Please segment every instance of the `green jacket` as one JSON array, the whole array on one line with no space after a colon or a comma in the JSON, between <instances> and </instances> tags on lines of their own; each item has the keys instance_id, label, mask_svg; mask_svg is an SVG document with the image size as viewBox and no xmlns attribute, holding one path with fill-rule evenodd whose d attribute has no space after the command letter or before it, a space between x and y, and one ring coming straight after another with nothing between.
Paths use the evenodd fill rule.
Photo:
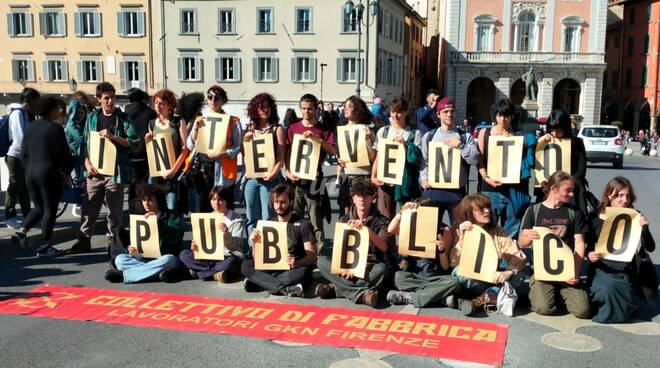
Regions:
<instances>
[{"instance_id":1,"label":"green jacket","mask_svg":"<svg viewBox=\"0 0 660 368\"><path fill-rule=\"evenodd\" d=\"M129 184L131 181L131 169L129 153L131 148L140 141L133 124L128 116L118 108L116 111L116 123L112 133L117 136L127 140L129 147L127 148L115 143L117 151L116 169L113 181L120 184ZM88 114L84 130L84 145L85 149L83 153L83 159L87 157L90 148L89 141L90 131L97 131L98 118L101 113L101 109L97 109ZM84 175L88 176L86 169Z\"/></svg>"}]
</instances>

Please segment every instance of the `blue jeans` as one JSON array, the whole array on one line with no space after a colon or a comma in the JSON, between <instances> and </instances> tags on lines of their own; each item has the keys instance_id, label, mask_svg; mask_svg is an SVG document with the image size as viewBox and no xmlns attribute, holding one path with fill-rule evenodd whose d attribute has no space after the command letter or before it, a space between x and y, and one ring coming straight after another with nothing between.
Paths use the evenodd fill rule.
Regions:
<instances>
[{"instance_id":1,"label":"blue jeans","mask_svg":"<svg viewBox=\"0 0 660 368\"><path fill-rule=\"evenodd\" d=\"M509 198L499 192L487 191L481 192L490 198L492 203L491 206L491 220L497 223L499 223L509 236L513 239L517 239L521 222L525 209L529 205L529 201L525 203L516 204Z\"/></svg>"},{"instance_id":2,"label":"blue jeans","mask_svg":"<svg viewBox=\"0 0 660 368\"><path fill-rule=\"evenodd\" d=\"M259 220L267 220L275 216L275 213L272 207L270 199L270 190L281 182L281 178L279 176L269 182L259 179L248 179L245 185L244 193L247 221L247 229L248 237L251 235Z\"/></svg>"},{"instance_id":3,"label":"blue jeans","mask_svg":"<svg viewBox=\"0 0 660 368\"><path fill-rule=\"evenodd\" d=\"M489 290L496 295L498 294L502 284L495 284L484 282L484 281L466 278L458 275L458 267L455 267L452 272L452 276L455 276L465 291L470 295L478 296ZM525 278L525 273L519 272L508 280L512 287L517 291L523 283ZM502 271L503 269L497 270Z\"/></svg>"},{"instance_id":4,"label":"blue jeans","mask_svg":"<svg viewBox=\"0 0 660 368\"><path fill-rule=\"evenodd\" d=\"M121 254L116 257L115 262L117 269L123 272L124 283L129 284L139 282L158 275L161 271L176 269L179 265L179 261L177 257L173 255L167 254L155 259L147 259L139 258L126 254Z\"/></svg>"}]
</instances>

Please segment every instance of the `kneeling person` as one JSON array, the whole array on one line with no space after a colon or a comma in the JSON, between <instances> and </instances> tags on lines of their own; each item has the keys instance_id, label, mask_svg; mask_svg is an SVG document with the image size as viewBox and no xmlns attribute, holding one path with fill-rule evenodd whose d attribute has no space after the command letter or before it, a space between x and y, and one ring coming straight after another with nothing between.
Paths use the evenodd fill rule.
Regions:
<instances>
[{"instance_id":1,"label":"kneeling person","mask_svg":"<svg viewBox=\"0 0 660 368\"><path fill-rule=\"evenodd\" d=\"M157 276L163 282L174 282L175 272L179 265L177 256L181 249L183 234L183 222L180 215L167 210L164 193L160 191L156 185L150 184L140 188L139 192L144 212L144 217L157 216L160 251L161 255L158 259L147 259L140 257L137 248L132 245L127 248L128 254L124 253L117 256L115 260L116 269L111 269L106 272L105 279L112 282L136 283Z\"/></svg>"},{"instance_id":2,"label":"kneeling person","mask_svg":"<svg viewBox=\"0 0 660 368\"><path fill-rule=\"evenodd\" d=\"M291 270L283 271L263 271L255 270L255 259L246 260L241 267L241 271L245 278L245 291L259 291L264 289L273 294L301 297L303 296L304 286L310 282L313 266L317 259L316 243L314 233L308 220L300 218L292 213L295 196L294 188L285 184L280 184L271 190L270 196L276 216L269 220L287 223L287 241L289 249L287 260ZM254 244L261 241L262 235L259 230L255 230L252 234L250 241Z\"/></svg>"}]
</instances>

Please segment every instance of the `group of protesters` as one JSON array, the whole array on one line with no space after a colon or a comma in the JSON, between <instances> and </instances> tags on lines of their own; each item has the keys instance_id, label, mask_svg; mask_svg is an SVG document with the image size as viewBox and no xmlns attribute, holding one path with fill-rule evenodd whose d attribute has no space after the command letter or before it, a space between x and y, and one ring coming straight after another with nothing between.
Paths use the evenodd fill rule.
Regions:
<instances>
[{"instance_id":1,"label":"group of protesters","mask_svg":"<svg viewBox=\"0 0 660 368\"><path fill-rule=\"evenodd\" d=\"M96 87L96 104L83 93L75 93L67 104L60 97L42 96L30 87L21 93L21 102L8 107L11 144L6 159L10 175L5 207L7 225L17 230L11 241L26 249L28 232L41 220L43 243L35 252L41 257L89 253L92 249L91 237L102 206L107 206L108 250L112 262L104 277L111 282L135 283L151 279L172 282L187 277L224 283L243 280L245 290L299 297L312 293L323 299L339 297L376 308L385 300L393 304L412 304L417 307L449 306L469 315L482 308L495 307L504 284L520 293L530 270L531 244L540 237L534 227L546 227L573 250L577 276L564 282L529 279L529 299L533 312L552 315L564 306L574 316L605 323L627 321L641 303L654 303L658 287L653 268L645 267L655 246L645 216L638 216L642 229L641 246L631 262L610 261L594 249L594 235L600 233L606 207L633 207L636 195L629 180L617 176L608 182L596 207L587 202L586 157L583 141L574 136L569 114L554 110L547 121L547 134L540 137L518 131L511 122L517 109L509 99L500 100L494 105L495 123L474 135L455 125L455 102L432 89L426 97L427 105L417 111L416 127L410 121L408 101L398 97L388 103L387 121L379 117L379 125L374 128L374 116L364 101L354 95L344 100L341 124L363 127L370 164L359 167L349 165L338 154L337 123L312 94L302 95L299 104L300 117L281 122L274 96L263 92L253 97L246 106L247 123L231 115L227 128L225 146L214 154L195 153L197 139L207 113L223 114L229 96L221 86L213 85L204 93L188 93L178 97L168 89L157 91L150 100L144 91L129 90L130 104L123 110L117 107L115 87L105 81ZM325 184L322 161L336 156L339 222L369 233L369 252L364 278L350 272L332 273L332 242L326 241L324 222L331 222L330 196L318 187ZM438 209L435 258L400 256L397 241L404 212L422 207ZM495 242L499 265L490 282L466 278L457 273L466 234L476 227L483 229ZM185 218L192 213L222 213L222 221L218 226L224 237L224 259L215 261L195 259L200 243L183 241ZM286 223L289 271L257 270L252 248L265 237L258 229L258 222L266 220ZM70 249L62 250L51 243L56 210L65 187L78 185L84 188L83 202L73 210L80 216L78 239ZM488 175L489 140L513 136L523 136L522 156L508 159L521 161L519 182L510 185ZM556 171L530 195L537 143L571 139L571 172ZM461 152L459 189L440 189L429 183L429 143L439 142ZM157 219L161 257L146 259L127 238L125 211L125 190L129 190L129 212ZM248 142L263 135L272 135L276 162L262 178L242 178L238 157ZM317 140L322 148L315 180L300 179L288 165L295 135ZM378 178L378 140L392 140L406 148L402 184L387 184ZM177 162L162 177L150 177L144 146L158 134L171 134ZM93 133L112 142L117 151L114 175L102 175L90 160L90 137ZM472 165L478 170L478 192L469 193L468 178ZM324 281L313 283L312 273L317 267ZM245 218L234 210L237 203L245 203ZM24 216L19 226L15 208L19 203Z\"/></svg>"}]
</instances>

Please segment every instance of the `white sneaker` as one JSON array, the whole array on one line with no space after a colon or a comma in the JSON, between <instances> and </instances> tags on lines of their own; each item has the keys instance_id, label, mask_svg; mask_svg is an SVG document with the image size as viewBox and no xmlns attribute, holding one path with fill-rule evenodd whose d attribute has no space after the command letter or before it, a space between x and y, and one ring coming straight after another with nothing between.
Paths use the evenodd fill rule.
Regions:
<instances>
[{"instance_id":1,"label":"white sneaker","mask_svg":"<svg viewBox=\"0 0 660 368\"><path fill-rule=\"evenodd\" d=\"M302 285L300 284L295 284L297 285L293 285L286 288L286 292L285 293L287 297L302 297L304 294L304 290Z\"/></svg>"},{"instance_id":2,"label":"white sneaker","mask_svg":"<svg viewBox=\"0 0 660 368\"><path fill-rule=\"evenodd\" d=\"M81 217L81 206L76 204L74 204L72 208L71 215L75 217Z\"/></svg>"},{"instance_id":3,"label":"white sneaker","mask_svg":"<svg viewBox=\"0 0 660 368\"><path fill-rule=\"evenodd\" d=\"M16 218L14 217L15 218L6 219L6 224L7 228L15 229L16 230L20 229L20 226Z\"/></svg>"}]
</instances>

